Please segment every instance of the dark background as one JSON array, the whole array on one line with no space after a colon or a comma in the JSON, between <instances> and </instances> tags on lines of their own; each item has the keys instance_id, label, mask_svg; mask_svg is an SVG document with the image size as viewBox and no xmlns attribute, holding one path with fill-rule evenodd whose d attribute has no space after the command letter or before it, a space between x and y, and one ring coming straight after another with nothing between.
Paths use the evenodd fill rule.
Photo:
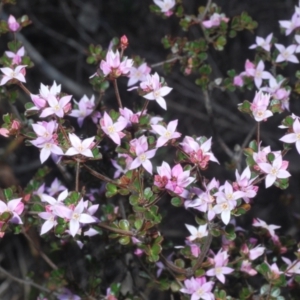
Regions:
<instances>
[{"instance_id":1,"label":"dark background","mask_svg":"<svg viewBox=\"0 0 300 300\"><path fill-rule=\"evenodd\" d=\"M195 39L201 36L200 28L193 27L189 32L182 32L175 16L165 19L150 13L149 6L153 2L146 0L88 0L84 1L74 0L49 1L45 0L19 0L16 6L6 6L2 8L2 19L11 14L17 17L27 14L33 23L21 31L18 37L24 44L27 52L36 66L27 72L27 87L34 93L38 93L40 83L51 84L54 80L62 85L62 91L72 94L78 101L83 94L92 95L93 91L89 83L89 76L95 73L96 67L86 64L87 50L89 44L101 44L105 49L113 37L119 37L125 34L129 40L129 46L125 55L138 55L144 58L149 65L163 61L169 53L161 46L161 39L167 34ZM227 69L235 69L239 73L244 70L244 63L247 58L253 61L255 52L247 48L255 42L255 35L265 37L272 31L280 43L287 45L291 43L293 34L287 37L280 32L278 20L287 20L291 18L297 1L287 0L260 1L256 0L215 1L222 9L229 19L245 10L260 24L254 33L244 31L228 42L224 51L220 52L210 49L209 54L209 62L213 70L212 79L225 77ZM288 189L281 191L273 187L265 191L262 187L254 202L252 210L247 216L240 219L241 225L248 227L253 216L261 218L269 224L282 225L281 234L290 234L297 238L299 236L300 192L300 157L294 148L286 157L290 162L289 169L293 176ZM210 136L215 134L206 111L202 91L194 83L196 76L184 76L175 66L174 72L166 77L166 81L173 90L166 98L168 110L164 112L151 103L149 109L165 115L166 120L179 119L179 131L185 135ZM237 111L237 104L246 99L252 100L254 92L227 92L213 91L211 95L214 119L219 135L235 155L239 155L239 150L246 136L254 130L255 121ZM1 139L2 157L0 179L3 188L13 184L25 185L39 165L38 150L18 147L14 153L5 154L7 144ZM0 242L0 260L6 260L6 267L17 276L23 277L31 270L34 259L31 251L27 250L26 241L9 235ZM219 140L214 135L213 152L220 162L220 166L213 163L205 174L208 178L217 177L222 183L227 179L234 180L234 170L230 169L231 158L226 154ZM166 237L172 239L177 238L181 243L186 235L185 229L176 225L192 216L188 213L178 216L178 210L169 207L167 219L164 224ZM277 127L284 115L276 115L262 125L262 140L274 150L280 150L281 143L277 140L285 134ZM23 299L24 288L16 284L13 291L10 280L3 277L0 293L0 299ZM141 99L126 91L127 78L119 81L123 102L131 109L133 99ZM187 14L196 14L198 6L205 5L206 1L182 0ZM115 107L116 100L111 86L105 96L105 103L108 108ZM293 93L290 102L291 111L300 116L299 98ZM299 66L290 63L282 74L290 79L293 85L293 75ZM169 154L161 151L157 164L164 160L173 161ZM0 55L6 50L7 36L2 36L0 44ZM164 77L162 66L152 69ZM21 100L25 103L30 99L25 95L20 95ZM241 155L240 165L243 170L245 164Z\"/></svg>"}]
</instances>

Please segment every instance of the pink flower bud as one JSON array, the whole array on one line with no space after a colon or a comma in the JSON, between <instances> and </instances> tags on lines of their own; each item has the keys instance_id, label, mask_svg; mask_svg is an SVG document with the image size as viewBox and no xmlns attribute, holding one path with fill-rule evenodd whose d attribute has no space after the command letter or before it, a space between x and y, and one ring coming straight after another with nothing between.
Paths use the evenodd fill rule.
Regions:
<instances>
[{"instance_id":1,"label":"pink flower bud","mask_svg":"<svg viewBox=\"0 0 300 300\"><path fill-rule=\"evenodd\" d=\"M121 44L121 47L123 50L127 48L129 44L128 39L126 36L127 35L123 35L120 40Z\"/></svg>"},{"instance_id":2,"label":"pink flower bud","mask_svg":"<svg viewBox=\"0 0 300 300\"><path fill-rule=\"evenodd\" d=\"M20 122L16 120L13 120L11 127L11 129L18 130L20 129Z\"/></svg>"},{"instance_id":3,"label":"pink flower bud","mask_svg":"<svg viewBox=\"0 0 300 300\"><path fill-rule=\"evenodd\" d=\"M63 108L64 113L66 114L72 110L72 106L71 103L67 103Z\"/></svg>"},{"instance_id":4,"label":"pink flower bud","mask_svg":"<svg viewBox=\"0 0 300 300\"><path fill-rule=\"evenodd\" d=\"M18 31L18 30L20 27L20 25L16 20L14 16L10 15L8 19L8 27L10 31L14 32Z\"/></svg>"}]
</instances>

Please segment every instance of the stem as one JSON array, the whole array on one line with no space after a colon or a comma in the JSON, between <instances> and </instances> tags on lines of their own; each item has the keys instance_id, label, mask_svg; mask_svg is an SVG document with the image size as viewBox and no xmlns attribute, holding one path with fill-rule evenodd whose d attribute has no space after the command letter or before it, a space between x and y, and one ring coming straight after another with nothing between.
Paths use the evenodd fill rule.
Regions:
<instances>
[{"instance_id":1,"label":"stem","mask_svg":"<svg viewBox=\"0 0 300 300\"><path fill-rule=\"evenodd\" d=\"M146 100L143 107L141 112L140 116L141 118L143 114L147 107L149 103L149 100Z\"/></svg>"},{"instance_id":2,"label":"stem","mask_svg":"<svg viewBox=\"0 0 300 300\"><path fill-rule=\"evenodd\" d=\"M89 167L85 164L82 165L91 173L91 174L97 178L102 179L100 180L104 181L108 183L111 183L119 187L124 188L126 187L113 180L97 172Z\"/></svg>"},{"instance_id":3,"label":"stem","mask_svg":"<svg viewBox=\"0 0 300 300\"><path fill-rule=\"evenodd\" d=\"M156 204L163 196L165 193L165 191L162 191L164 192L158 194L157 196L152 202L145 205L143 206L146 208L151 207L151 206Z\"/></svg>"},{"instance_id":4,"label":"stem","mask_svg":"<svg viewBox=\"0 0 300 300\"><path fill-rule=\"evenodd\" d=\"M28 280L24 280L16 277L11 274L4 269L0 266L0 273L4 274L7 277L13 280L14 281L24 285L29 285L36 288L41 291L51 294L53 294L53 292L48 289L33 282ZM59 294L54 292L54 294L58 295Z\"/></svg>"},{"instance_id":5,"label":"stem","mask_svg":"<svg viewBox=\"0 0 300 300\"><path fill-rule=\"evenodd\" d=\"M172 62L178 60L180 60L184 58L183 56L175 56L175 57L168 59L164 61L159 62L151 65L151 68L157 67L162 65L166 63Z\"/></svg>"},{"instance_id":6,"label":"stem","mask_svg":"<svg viewBox=\"0 0 300 300\"><path fill-rule=\"evenodd\" d=\"M63 134L63 135L65 139L68 143L70 146L70 142L65 130L62 125L58 122L59 129L60 129Z\"/></svg>"},{"instance_id":7,"label":"stem","mask_svg":"<svg viewBox=\"0 0 300 300\"><path fill-rule=\"evenodd\" d=\"M44 260L53 270L57 270L58 268L52 261L44 252L40 250L40 248L36 246L36 245L29 235L27 233L24 228L23 228L22 232L25 237L33 247L37 250L39 254Z\"/></svg>"},{"instance_id":8,"label":"stem","mask_svg":"<svg viewBox=\"0 0 300 300\"><path fill-rule=\"evenodd\" d=\"M209 251L212 240L212 235L209 231L202 250L200 255L197 260L196 264L194 265L192 269L194 273L199 267L200 267L206 256L208 251Z\"/></svg>"},{"instance_id":9,"label":"stem","mask_svg":"<svg viewBox=\"0 0 300 300\"><path fill-rule=\"evenodd\" d=\"M80 166L80 162L81 161L77 160L76 169L76 182L75 189L77 193L79 190L79 180Z\"/></svg>"},{"instance_id":10,"label":"stem","mask_svg":"<svg viewBox=\"0 0 300 300\"><path fill-rule=\"evenodd\" d=\"M117 81L115 78L113 81L114 88L118 103L119 108L123 108L119 92L118 88Z\"/></svg>"},{"instance_id":11,"label":"stem","mask_svg":"<svg viewBox=\"0 0 300 300\"><path fill-rule=\"evenodd\" d=\"M260 122L258 122L257 125L257 146L259 146L260 140Z\"/></svg>"},{"instance_id":12,"label":"stem","mask_svg":"<svg viewBox=\"0 0 300 300\"><path fill-rule=\"evenodd\" d=\"M266 300L269 300L271 295L271 292L273 284L270 284L270 286L268 294Z\"/></svg>"},{"instance_id":13,"label":"stem","mask_svg":"<svg viewBox=\"0 0 300 300\"><path fill-rule=\"evenodd\" d=\"M23 82L18 82L18 84L27 95L31 95L31 92L21 83Z\"/></svg>"},{"instance_id":14,"label":"stem","mask_svg":"<svg viewBox=\"0 0 300 300\"><path fill-rule=\"evenodd\" d=\"M117 233L122 235L131 236L135 236L135 234L133 232L119 229L117 228L111 227L108 225L102 222L100 223L97 224L97 225L102 228L109 230L109 231Z\"/></svg>"}]
</instances>

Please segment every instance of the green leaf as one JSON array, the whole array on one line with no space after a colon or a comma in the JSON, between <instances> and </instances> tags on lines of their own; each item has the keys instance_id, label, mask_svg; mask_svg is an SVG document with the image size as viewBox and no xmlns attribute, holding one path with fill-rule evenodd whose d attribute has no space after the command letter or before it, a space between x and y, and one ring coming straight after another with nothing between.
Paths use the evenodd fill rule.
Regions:
<instances>
[{"instance_id":1,"label":"green leaf","mask_svg":"<svg viewBox=\"0 0 300 300\"><path fill-rule=\"evenodd\" d=\"M256 140L252 140L249 144L249 146L254 152L258 152L258 148L257 141Z\"/></svg>"},{"instance_id":2,"label":"green leaf","mask_svg":"<svg viewBox=\"0 0 300 300\"><path fill-rule=\"evenodd\" d=\"M107 191L106 194L107 197L111 197L117 194L118 190L117 192L117 186L111 183L107 183L106 188Z\"/></svg>"},{"instance_id":3,"label":"green leaf","mask_svg":"<svg viewBox=\"0 0 300 300\"><path fill-rule=\"evenodd\" d=\"M136 221L135 219L134 225L137 230L140 230L142 227L144 222L142 221L144 220L138 219Z\"/></svg>"},{"instance_id":4,"label":"green leaf","mask_svg":"<svg viewBox=\"0 0 300 300\"><path fill-rule=\"evenodd\" d=\"M121 236L123 237L119 238L119 243L123 245L126 245L130 243L130 237L128 236Z\"/></svg>"},{"instance_id":5,"label":"green leaf","mask_svg":"<svg viewBox=\"0 0 300 300\"><path fill-rule=\"evenodd\" d=\"M130 225L128 221L128 220L123 219L119 221L119 226L122 230L129 231Z\"/></svg>"},{"instance_id":6,"label":"green leaf","mask_svg":"<svg viewBox=\"0 0 300 300\"><path fill-rule=\"evenodd\" d=\"M256 270L264 276L267 277L267 275L269 271L270 270L268 265L265 263L263 263L259 265L256 267Z\"/></svg>"},{"instance_id":7,"label":"green leaf","mask_svg":"<svg viewBox=\"0 0 300 300\"><path fill-rule=\"evenodd\" d=\"M4 123L9 124L11 123L11 119L9 114L6 114L2 116L2 118L4 122Z\"/></svg>"},{"instance_id":8,"label":"green leaf","mask_svg":"<svg viewBox=\"0 0 300 300\"><path fill-rule=\"evenodd\" d=\"M147 187L144 191L144 195L147 200L148 200L153 196L153 192L152 192L151 188Z\"/></svg>"},{"instance_id":9,"label":"green leaf","mask_svg":"<svg viewBox=\"0 0 300 300\"><path fill-rule=\"evenodd\" d=\"M10 188L6 188L8 189L4 189L4 194L5 198L7 201L12 199L13 197L13 190Z\"/></svg>"},{"instance_id":10,"label":"green leaf","mask_svg":"<svg viewBox=\"0 0 300 300\"><path fill-rule=\"evenodd\" d=\"M14 215L10 212L7 211L3 212L0 216L0 221L5 222L5 223L9 221L13 216Z\"/></svg>"},{"instance_id":11,"label":"green leaf","mask_svg":"<svg viewBox=\"0 0 300 300\"><path fill-rule=\"evenodd\" d=\"M183 200L181 198L177 197L173 197L171 200L171 204L176 207L179 207L183 206Z\"/></svg>"},{"instance_id":12,"label":"green leaf","mask_svg":"<svg viewBox=\"0 0 300 300\"><path fill-rule=\"evenodd\" d=\"M129 197L129 201L132 206L133 204L133 206L138 204L139 202L139 196L137 195L132 195Z\"/></svg>"}]
</instances>

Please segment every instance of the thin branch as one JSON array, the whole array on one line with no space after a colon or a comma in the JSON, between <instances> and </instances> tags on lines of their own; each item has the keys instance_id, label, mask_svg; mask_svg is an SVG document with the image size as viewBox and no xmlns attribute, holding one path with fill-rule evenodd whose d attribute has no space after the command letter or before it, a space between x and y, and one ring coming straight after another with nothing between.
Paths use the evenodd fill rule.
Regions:
<instances>
[{"instance_id":1,"label":"thin branch","mask_svg":"<svg viewBox=\"0 0 300 300\"><path fill-rule=\"evenodd\" d=\"M27 233L23 227L22 234L23 232L23 234L33 247L37 250L39 254L44 260L53 270L57 270L58 268L46 254L38 247L37 246L31 238Z\"/></svg>"},{"instance_id":2,"label":"thin branch","mask_svg":"<svg viewBox=\"0 0 300 300\"><path fill-rule=\"evenodd\" d=\"M123 108L121 98L119 92L119 91L117 83L117 79L114 79L113 82L115 92L118 103L119 108Z\"/></svg>"},{"instance_id":3,"label":"thin branch","mask_svg":"<svg viewBox=\"0 0 300 300\"><path fill-rule=\"evenodd\" d=\"M117 233L121 235L130 236L135 236L135 234L133 232L120 229L112 227L102 222L95 224L102 228L109 230L109 231Z\"/></svg>"},{"instance_id":4,"label":"thin branch","mask_svg":"<svg viewBox=\"0 0 300 300\"><path fill-rule=\"evenodd\" d=\"M77 160L76 167L76 178L75 189L77 193L79 190L79 182L80 166L80 162L81 161Z\"/></svg>"},{"instance_id":5,"label":"thin branch","mask_svg":"<svg viewBox=\"0 0 300 300\"><path fill-rule=\"evenodd\" d=\"M209 230L208 232L208 236L206 238L203 248L201 249L201 253L197 260L196 264L194 265L192 269L194 273L199 267L200 267L206 256L208 251L209 251L212 240L212 235Z\"/></svg>"},{"instance_id":6,"label":"thin branch","mask_svg":"<svg viewBox=\"0 0 300 300\"><path fill-rule=\"evenodd\" d=\"M53 292L50 290L46 288L31 281L22 279L19 278L14 276L8 272L0 266L0 273L4 274L6 276L14 281L24 285L29 285L34 287L41 291L45 292L49 294L59 295L58 294L58 293Z\"/></svg>"},{"instance_id":7,"label":"thin branch","mask_svg":"<svg viewBox=\"0 0 300 300\"><path fill-rule=\"evenodd\" d=\"M99 173L89 167L85 164L82 165L91 173L91 174L97 178L99 178L99 179L108 183L111 183L119 187L124 188L124 186L113 180L107 177L106 176Z\"/></svg>"},{"instance_id":8,"label":"thin branch","mask_svg":"<svg viewBox=\"0 0 300 300\"><path fill-rule=\"evenodd\" d=\"M218 133L217 129L215 125L215 121L212 107L211 102L208 91L204 89L203 94L205 102L205 106L209 117L210 119L213 132L217 139L220 145L227 155L228 155L231 159L234 155L233 151L229 148L223 140Z\"/></svg>"},{"instance_id":9,"label":"thin branch","mask_svg":"<svg viewBox=\"0 0 300 300\"><path fill-rule=\"evenodd\" d=\"M153 68L166 64L164 63L169 63L174 61L183 59L185 57L181 56L175 56L175 57L168 59L167 60L152 64L151 67L152 68Z\"/></svg>"}]
</instances>

